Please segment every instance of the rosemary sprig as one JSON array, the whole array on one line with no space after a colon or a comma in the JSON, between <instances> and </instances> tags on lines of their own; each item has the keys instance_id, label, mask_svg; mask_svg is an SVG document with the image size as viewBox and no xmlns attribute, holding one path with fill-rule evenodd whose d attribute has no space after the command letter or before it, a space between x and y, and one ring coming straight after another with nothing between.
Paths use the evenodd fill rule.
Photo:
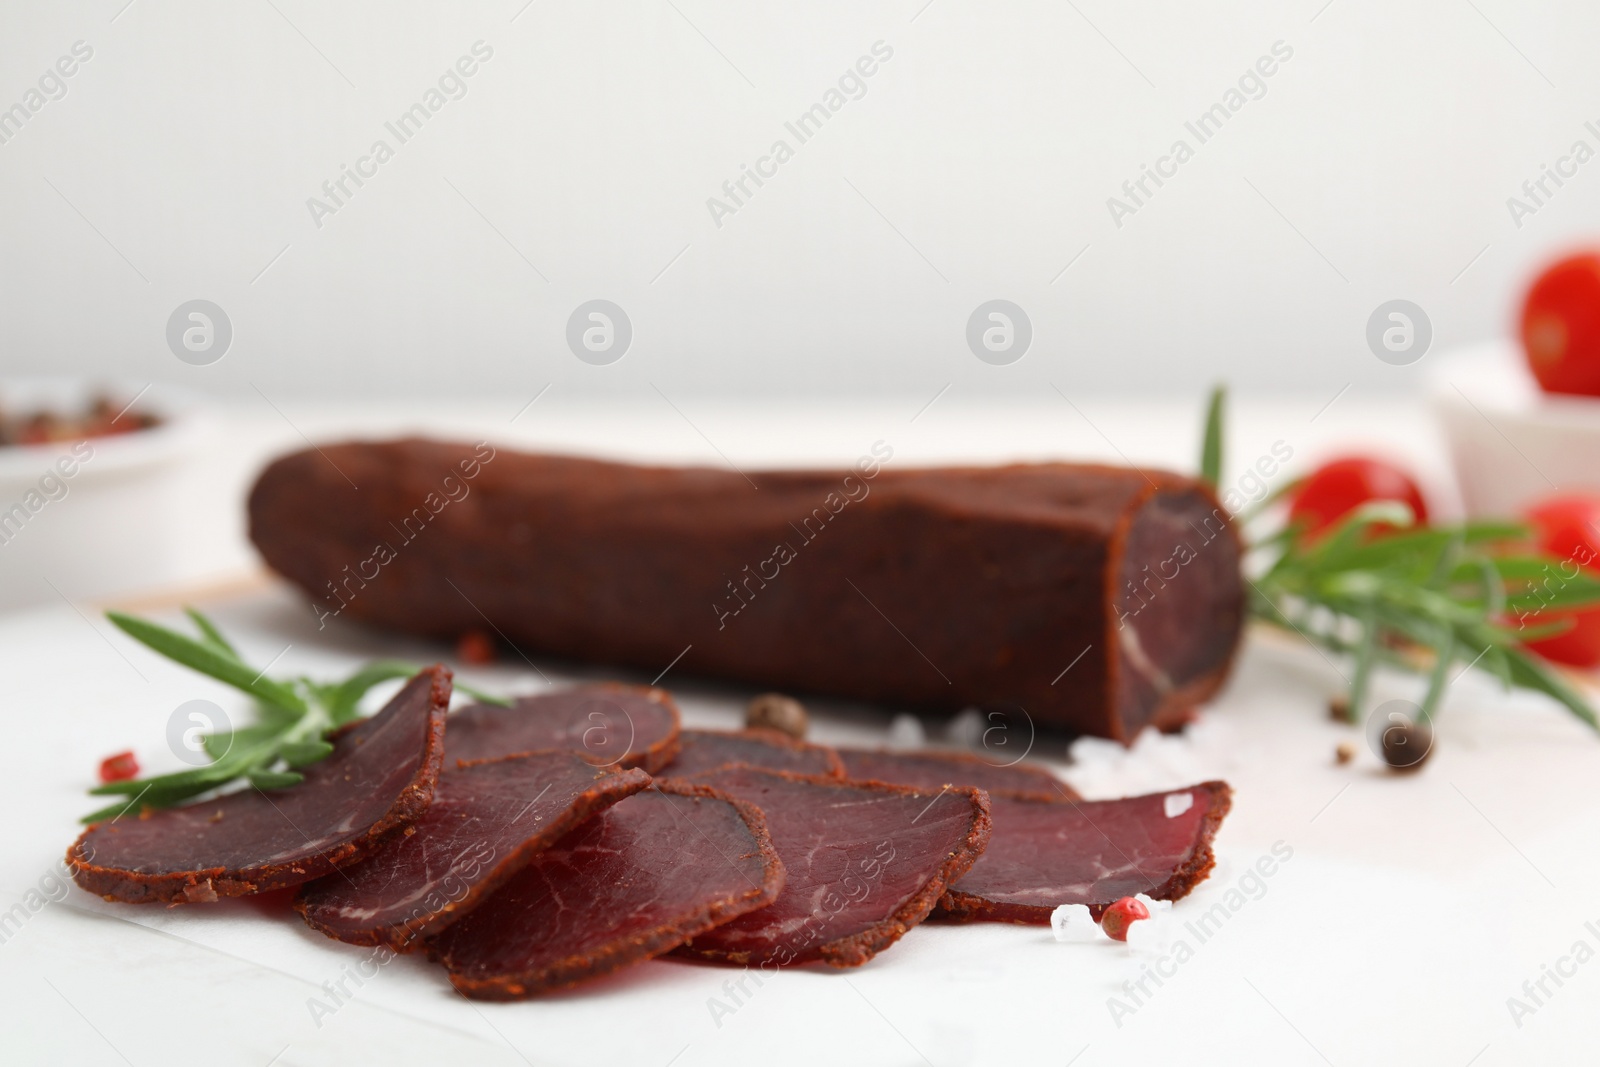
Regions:
<instances>
[{"instance_id":1,"label":"rosemary sprig","mask_svg":"<svg viewBox=\"0 0 1600 1067\"><path fill-rule=\"evenodd\" d=\"M1209 398L1202 444L1199 477L1214 490L1219 486L1222 462L1223 434L1225 415L1226 392L1222 386L1213 387Z\"/></svg>"},{"instance_id":2,"label":"rosemary sprig","mask_svg":"<svg viewBox=\"0 0 1600 1067\"><path fill-rule=\"evenodd\" d=\"M360 701L372 688L388 680L409 677L421 668L396 660L375 661L338 683L320 683L304 676L274 680L247 664L212 622L194 608L184 608L200 635L195 638L134 616L108 611L108 618L123 631L164 656L251 695L256 701L257 721L234 730L206 735L201 741L212 763L188 770L138 779L110 782L89 791L94 795L113 795L125 798L84 817L83 822L94 822L144 808L165 808L242 779L261 789L283 789L305 779L301 769L330 755L334 746L325 739L328 733L358 717ZM459 684L457 688L481 701L504 705L508 701Z\"/></svg>"},{"instance_id":3,"label":"rosemary sprig","mask_svg":"<svg viewBox=\"0 0 1600 1067\"><path fill-rule=\"evenodd\" d=\"M1382 663L1429 678L1418 716L1425 724L1436 714L1456 662L1496 675L1504 685L1545 693L1598 733L1600 720L1583 695L1560 672L1524 648L1527 641L1564 631L1571 620L1539 622L1541 613L1600 605L1600 580L1585 572L1554 574L1561 561L1514 549L1531 538L1523 524L1484 521L1418 528L1409 507L1395 502L1375 502L1354 510L1325 535L1312 540L1290 525L1249 543L1247 562L1248 606L1254 617L1354 661L1345 713L1351 722L1359 722L1375 665ZM1221 467L1223 390L1212 392L1202 450L1202 477L1214 485Z\"/></svg>"},{"instance_id":4,"label":"rosemary sprig","mask_svg":"<svg viewBox=\"0 0 1600 1067\"><path fill-rule=\"evenodd\" d=\"M1541 594L1531 587L1532 575L1543 575L1551 560L1503 550L1505 535L1517 528L1498 523L1470 523L1374 536L1374 526L1411 526L1409 508L1382 503L1354 510L1325 540L1309 545L1296 536L1279 541L1266 571L1249 583L1250 610L1258 618L1355 660L1346 714L1358 722L1373 667L1378 661L1430 676L1418 717L1425 723L1434 716L1449 680L1449 667L1458 660L1498 676L1505 685L1545 692L1598 732L1600 722L1584 698L1560 673L1522 647L1525 641L1560 631L1568 624L1552 623L1519 629L1502 621L1510 612L1582 607L1600 603L1600 580L1580 572Z\"/></svg>"}]
</instances>

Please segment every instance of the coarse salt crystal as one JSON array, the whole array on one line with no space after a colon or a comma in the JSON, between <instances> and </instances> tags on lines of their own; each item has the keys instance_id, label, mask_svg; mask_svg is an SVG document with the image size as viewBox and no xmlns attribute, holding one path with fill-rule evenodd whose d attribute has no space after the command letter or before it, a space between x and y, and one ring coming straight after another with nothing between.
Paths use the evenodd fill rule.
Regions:
<instances>
[{"instance_id":1,"label":"coarse salt crystal","mask_svg":"<svg viewBox=\"0 0 1600 1067\"><path fill-rule=\"evenodd\" d=\"M1169 939L1165 920L1153 914L1148 918L1130 923L1125 935L1125 943L1130 951L1137 954L1158 953L1163 952Z\"/></svg>"},{"instance_id":2,"label":"coarse salt crystal","mask_svg":"<svg viewBox=\"0 0 1600 1067\"><path fill-rule=\"evenodd\" d=\"M1175 818L1185 813L1193 807L1193 797L1191 792L1167 794L1163 799L1164 812L1167 818Z\"/></svg>"},{"instance_id":3,"label":"coarse salt crystal","mask_svg":"<svg viewBox=\"0 0 1600 1067\"><path fill-rule=\"evenodd\" d=\"M911 715L902 713L895 716L891 721L889 729L889 743L891 748L900 749L918 748L924 745L926 740L924 730L920 720Z\"/></svg>"},{"instance_id":4,"label":"coarse salt crystal","mask_svg":"<svg viewBox=\"0 0 1600 1067\"><path fill-rule=\"evenodd\" d=\"M1095 765L1113 764L1125 759L1128 752L1120 742L1085 736L1077 739L1069 746L1069 759L1073 764L1086 766Z\"/></svg>"},{"instance_id":5,"label":"coarse salt crystal","mask_svg":"<svg viewBox=\"0 0 1600 1067\"><path fill-rule=\"evenodd\" d=\"M1153 916L1159 912L1171 911L1172 901L1154 899L1144 894L1135 894L1135 899L1144 904Z\"/></svg>"},{"instance_id":6,"label":"coarse salt crystal","mask_svg":"<svg viewBox=\"0 0 1600 1067\"><path fill-rule=\"evenodd\" d=\"M968 748L980 747L985 732L986 722L981 712L976 708L966 708L953 717L945 727L944 736L947 741Z\"/></svg>"},{"instance_id":7,"label":"coarse salt crystal","mask_svg":"<svg viewBox=\"0 0 1600 1067\"><path fill-rule=\"evenodd\" d=\"M1098 940L1103 936L1098 923L1092 918L1088 906L1080 904L1064 904L1053 910L1051 917L1051 928L1057 942L1080 942Z\"/></svg>"}]
</instances>

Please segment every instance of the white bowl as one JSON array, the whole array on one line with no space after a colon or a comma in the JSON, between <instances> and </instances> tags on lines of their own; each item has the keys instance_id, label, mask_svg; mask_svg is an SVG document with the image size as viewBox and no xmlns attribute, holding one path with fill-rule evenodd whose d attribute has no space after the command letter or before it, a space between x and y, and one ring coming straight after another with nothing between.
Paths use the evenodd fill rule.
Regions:
<instances>
[{"instance_id":1,"label":"white bowl","mask_svg":"<svg viewBox=\"0 0 1600 1067\"><path fill-rule=\"evenodd\" d=\"M181 391L137 383L38 378L0 380L0 401L9 410L82 410L93 395L102 394L127 402L144 390L130 412L157 416L160 424L145 430L78 441L24 446L0 446L0 611L51 601L105 598L174 581L180 572L174 531L181 520L181 478L186 462L195 456L206 434L206 421L195 398Z\"/></svg>"},{"instance_id":2,"label":"white bowl","mask_svg":"<svg viewBox=\"0 0 1600 1067\"><path fill-rule=\"evenodd\" d=\"M1534 501L1559 493L1586 491L1600 493L1600 398L1544 394L1528 369L1519 345L1505 340L1474 346L1440 358L1429 373L1430 399L1446 433L1466 512L1471 517L1520 517Z\"/></svg>"}]
</instances>

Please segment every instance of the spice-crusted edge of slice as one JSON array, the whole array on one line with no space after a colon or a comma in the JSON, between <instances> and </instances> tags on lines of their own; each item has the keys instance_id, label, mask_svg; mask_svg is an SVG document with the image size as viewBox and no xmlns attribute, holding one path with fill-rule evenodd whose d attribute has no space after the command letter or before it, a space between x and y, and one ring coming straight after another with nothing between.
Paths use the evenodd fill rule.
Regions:
<instances>
[{"instance_id":1,"label":"spice-crusted edge of slice","mask_svg":"<svg viewBox=\"0 0 1600 1067\"><path fill-rule=\"evenodd\" d=\"M844 765L844 754L851 752L874 756L926 758L956 766L964 764L980 764L994 770L1022 769L1022 773L1035 777L1040 785L1050 784L1064 796L1057 796L1045 790L997 789L985 790L991 795L1011 798L1046 799L1076 801L1084 799L1073 788L1046 768L1036 763L1024 763L1020 759L1012 764L997 766L972 753L925 748L902 750L879 748L875 749L842 747L834 750ZM850 778L849 767L845 764L845 780L850 781L876 781L892 785L907 784L876 779Z\"/></svg>"},{"instance_id":2,"label":"spice-crusted edge of slice","mask_svg":"<svg viewBox=\"0 0 1600 1067\"><path fill-rule=\"evenodd\" d=\"M555 820L525 840L502 859L485 879L470 887L462 899L449 901L443 908L410 922L364 930L355 936L343 936L307 913L306 893L309 883L298 892L293 905L307 925L335 940L359 946L385 945L401 953L419 948L421 939L436 935L469 912L540 853L563 836L618 801L650 786L652 779L644 770L596 765L571 750L559 749L522 753L496 759L458 761L458 769L554 754L568 756L600 771L591 787L573 799Z\"/></svg>"},{"instance_id":3,"label":"spice-crusted edge of slice","mask_svg":"<svg viewBox=\"0 0 1600 1067\"><path fill-rule=\"evenodd\" d=\"M650 703L659 704L668 711L672 725L669 735L645 748L637 759L631 760L625 756L614 762L617 766L640 769L653 776L678 756L681 748L682 719L680 711L669 691L655 686L645 686L616 682L596 682L569 687L568 691L600 691L633 693ZM556 750L545 748L505 754L487 759L506 758ZM458 766L485 761L484 759L456 760ZM564 751L587 752L581 749L569 749ZM461 714L469 709L463 708L454 714ZM533 694L534 698L548 694Z\"/></svg>"},{"instance_id":4,"label":"spice-crusted edge of slice","mask_svg":"<svg viewBox=\"0 0 1600 1067\"><path fill-rule=\"evenodd\" d=\"M992 829L988 792L975 787L954 787L938 792L890 783L833 779L827 776L803 775L742 765L733 766L758 773L827 787L863 789L936 798L945 794L970 797L973 815L963 838L917 892L906 899L889 915L861 932L830 941L795 955L781 966L819 961L840 969L860 966L889 947L929 916L949 886L970 870L987 845ZM697 949L687 944L678 950L678 954L714 962L747 966L756 959L753 952ZM704 774L714 774L730 768L726 767Z\"/></svg>"},{"instance_id":5,"label":"spice-crusted edge of slice","mask_svg":"<svg viewBox=\"0 0 1600 1067\"><path fill-rule=\"evenodd\" d=\"M447 969L452 985L465 996L486 1000L517 1000L571 987L653 959L716 927L773 902L784 887L785 871L759 807L715 789L683 779L656 779L651 787L662 793L722 801L731 805L754 839L756 853L762 860L763 876L760 885L699 907L659 925L646 934L612 940L598 953L568 957L539 971L474 980L456 973L430 941L428 945L429 955Z\"/></svg>"},{"instance_id":6,"label":"spice-crusted edge of slice","mask_svg":"<svg viewBox=\"0 0 1600 1067\"><path fill-rule=\"evenodd\" d=\"M642 686L613 682L606 682L584 687L636 693L649 702L659 704L667 710L671 719L672 727L667 737L645 749L643 755L635 762L622 761L622 766L635 767L653 775L676 758L681 748L682 717L675 701L668 691L655 686Z\"/></svg>"},{"instance_id":7,"label":"spice-crusted edge of slice","mask_svg":"<svg viewBox=\"0 0 1600 1067\"><path fill-rule=\"evenodd\" d=\"M1232 804L1232 788L1225 781L1214 780L1195 784L1187 789L1205 791L1211 799L1211 804L1198 829L1195 848L1166 881L1145 893L1151 898L1173 901L1182 899L1208 877L1215 864L1213 840ZM1030 925L1049 925L1054 906L1030 905L996 902L951 888L941 897L935 918L954 923L981 922L1002 922ZM996 793L1005 799L1038 800L1034 795L1016 793Z\"/></svg>"},{"instance_id":8,"label":"spice-crusted edge of slice","mask_svg":"<svg viewBox=\"0 0 1600 1067\"><path fill-rule=\"evenodd\" d=\"M818 751L823 754L829 767L828 774L808 776L735 760L686 775L668 775L681 780L692 780L700 775L731 767L743 767L804 777L817 777L836 782L846 780L846 768L834 747L797 739L770 727L745 727L733 730L723 730L708 728L692 728L680 732L680 744L682 733L738 737L760 741L794 752Z\"/></svg>"},{"instance_id":9,"label":"spice-crusted edge of slice","mask_svg":"<svg viewBox=\"0 0 1600 1067\"><path fill-rule=\"evenodd\" d=\"M367 829L362 837L302 860L234 871L224 867L150 874L96 865L82 855L88 837L101 823L89 825L67 851L66 862L77 885L112 902L184 904L210 902L218 898L244 896L302 884L369 857L383 842L415 821L431 805L434 788L443 766L445 722L452 691L452 672L440 663L420 670L417 676L430 675L428 721L422 757L415 774L381 818ZM373 719L368 716L343 725L327 736L331 742ZM139 887L138 895L129 894L130 887Z\"/></svg>"}]
</instances>

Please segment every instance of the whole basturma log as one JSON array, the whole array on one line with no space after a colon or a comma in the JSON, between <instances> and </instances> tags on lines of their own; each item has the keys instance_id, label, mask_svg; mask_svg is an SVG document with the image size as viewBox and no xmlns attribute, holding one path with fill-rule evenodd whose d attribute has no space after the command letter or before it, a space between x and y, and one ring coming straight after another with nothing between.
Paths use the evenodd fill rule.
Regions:
<instances>
[{"instance_id":1,"label":"whole basturma log","mask_svg":"<svg viewBox=\"0 0 1600 1067\"><path fill-rule=\"evenodd\" d=\"M309 592L319 619L340 616L448 640L489 623L525 651L660 670L682 655L678 669L769 686L948 711L970 705L1023 710L1035 723L1128 741L1146 725L1173 728L1222 684L1240 635L1243 613L1237 535L1209 487L1165 472L1057 463L962 469L888 470L882 464L893 451L880 443L850 471L741 473L703 468L654 468L410 439L329 445L280 458L260 476L249 501L250 535L270 566Z\"/></svg>"}]
</instances>

